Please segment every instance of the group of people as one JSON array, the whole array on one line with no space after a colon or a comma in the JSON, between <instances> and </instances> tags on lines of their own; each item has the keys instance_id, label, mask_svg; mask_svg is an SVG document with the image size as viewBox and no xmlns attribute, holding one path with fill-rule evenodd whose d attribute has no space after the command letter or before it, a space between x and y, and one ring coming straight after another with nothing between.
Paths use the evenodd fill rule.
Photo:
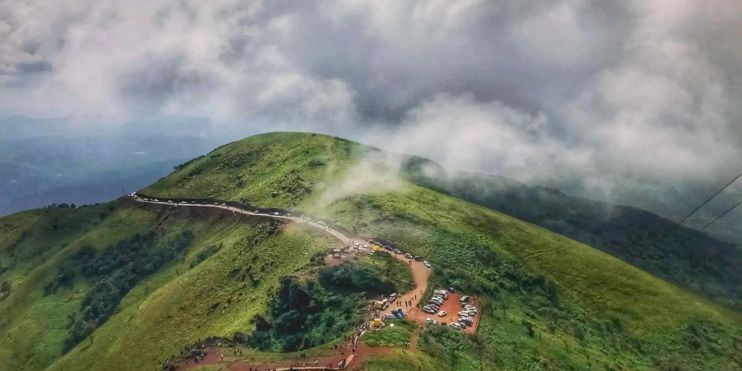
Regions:
<instances>
[{"instance_id":1,"label":"group of people","mask_svg":"<svg viewBox=\"0 0 742 371\"><path fill-rule=\"evenodd\" d=\"M401 304L404 303L405 308L410 308L414 307L413 302L413 300L407 300L403 301L397 301L397 306L400 307L401 307Z\"/></svg>"}]
</instances>

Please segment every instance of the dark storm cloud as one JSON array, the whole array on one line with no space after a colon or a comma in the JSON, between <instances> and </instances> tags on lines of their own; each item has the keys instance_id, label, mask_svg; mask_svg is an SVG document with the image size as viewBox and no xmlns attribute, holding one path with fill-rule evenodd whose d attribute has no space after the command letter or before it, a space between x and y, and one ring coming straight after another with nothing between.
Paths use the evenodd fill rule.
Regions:
<instances>
[{"instance_id":1,"label":"dark storm cloud","mask_svg":"<svg viewBox=\"0 0 742 371\"><path fill-rule=\"evenodd\" d=\"M155 58L144 66L138 65L135 70L122 73L116 85L123 100L128 102L130 106L146 111L157 109L172 99L196 99L201 96L209 94L209 90L214 88L213 79L204 72L196 70L188 70L183 64L183 58L175 56L172 57Z\"/></svg>"},{"instance_id":2,"label":"dark storm cloud","mask_svg":"<svg viewBox=\"0 0 742 371\"><path fill-rule=\"evenodd\" d=\"M128 4L70 0L51 3L36 1L0 4L0 66L35 66L43 72L12 67L14 78L0 76L0 110L31 116L66 116L93 122L119 121L142 115L188 115L208 118L228 129L251 124L255 131L295 129L318 131L348 136L394 149L428 155L452 167L495 172L566 188L585 195L662 207L705 190L737 169L742 155L742 113L737 103L742 101L742 21L742 4L736 1L642 0L620 2L439 0L267 1L135 1ZM17 77L36 75L35 83L18 86Z\"/></svg>"}]
</instances>

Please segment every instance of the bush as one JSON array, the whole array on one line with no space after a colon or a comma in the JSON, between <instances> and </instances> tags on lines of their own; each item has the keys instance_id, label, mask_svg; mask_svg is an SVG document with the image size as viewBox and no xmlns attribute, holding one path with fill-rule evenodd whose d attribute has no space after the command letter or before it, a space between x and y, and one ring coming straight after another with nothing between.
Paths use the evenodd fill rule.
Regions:
<instances>
[{"instance_id":1,"label":"bush","mask_svg":"<svg viewBox=\"0 0 742 371\"><path fill-rule=\"evenodd\" d=\"M190 267L193 268L205 260L219 251L223 246L222 242L218 245L213 245L199 252L193 259L190 264Z\"/></svg>"},{"instance_id":2,"label":"bush","mask_svg":"<svg viewBox=\"0 0 742 371\"><path fill-rule=\"evenodd\" d=\"M246 337L245 343L252 347L266 351L276 351L287 352L314 347L326 343L351 329L362 322L362 313L366 302L360 296L337 293L329 291L323 287L315 280L301 281L295 278L287 278L282 281L276 296L271 303L266 316L256 315L251 322L255 324L255 331Z\"/></svg>"},{"instance_id":3,"label":"bush","mask_svg":"<svg viewBox=\"0 0 742 371\"><path fill-rule=\"evenodd\" d=\"M136 234L98 252L90 246L83 247L72 257L73 263L78 266L82 275L94 283L81 302L80 317L74 317L71 322L68 337L63 344L65 352L71 349L95 329L102 324L113 314L121 300L136 284L181 254L191 243L193 236L189 230L169 239L158 242L153 231L145 234Z\"/></svg>"},{"instance_id":4,"label":"bush","mask_svg":"<svg viewBox=\"0 0 742 371\"><path fill-rule=\"evenodd\" d=\"M65 268L64 267L60 267L57 274L54 279L45 283L43 287L44 296L47 296L56 293L57 290L61 288L69 288L73 286L75 273L73 271Z\"/></svg>"}]
</instances>

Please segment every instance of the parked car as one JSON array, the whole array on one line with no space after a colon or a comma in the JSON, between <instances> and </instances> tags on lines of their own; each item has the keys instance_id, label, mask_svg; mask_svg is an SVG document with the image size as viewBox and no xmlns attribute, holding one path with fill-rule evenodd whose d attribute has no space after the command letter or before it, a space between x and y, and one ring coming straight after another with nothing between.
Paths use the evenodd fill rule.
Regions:
<instances>
[{"instance_id":1,"label":"parked car","mask_svg":"<svg viewBox=\"0 0 742 371\"><path fill-rule=\"evenodd\" d=\"M432 267L431 263L426 260L424 262L423 260L423 264L428 268L431 268Z\"/></svg>"},{"instance_id":2,"label":"parked car","mask_svg":"<svg viewBox=\"0 0 742 371\"><path fill-rule=\"evenodd\" d=\"M409 253L405 253L405 257L408 259L413 259L413 256Z\"/></svg>"},{"instance_id":3,"label":"parked car","mask_svg":"<svg viewBox=\"0 0 742 371\"><path fill-rule=\"evenodd\" d=\"M432 308L426 307L422 309L424 310L423 311L430 314L435 314L436 312L436 310Z\"/></svg>"},{"instance_id":4,"label":"parked car","mask_svg":"<svg viewBox=\"0 0 742 371\"><path fill-rule=\"evenodd\" d=\"M458 323L452 323L448 325L448 326L453 328L459 330L462 328L460 324Z\"/></svg>"},{"instance_id":5,"label":"parked car","mask_svg":"<svg viewBox=\"0 0 742 371\"><path fill-rule=\"evenodd\" d=\"M398 296L398 294L396 293L391 293L393 294L389 295L390 300L395 300Z\"/></svg>"},{"instance_id":6,"label":"parked car","mask_svg":"<svg viewBox=\"0 0 742 371\"><path fill-rule=\"evenodd\" d=\"M442 310L438 312L438 316L441 317L445 317L447 314L448 313L444 310Z\"/></svg>"},{"instance_id":7,"label":"parked car","mask_svg":"<svg viewBox=\"0 0 742 371\"><path fill-rule=\"evenodd\" d=\"M452 287L448 287L447 289L450 293L454 293L457 291Z\"/></svg>"},{"instance_id":8,"label":"parked car","mask_svg":"<svg viewBox=\"0 0 742 371\"><path fill-rule=\"evenodd\" d=\"M468 303L470 299L470 297L468 296L463 296L459 299L461 303Z\"/></svg>"},{"instance_id":9,"label":"parked car","mask_svg":"<svg viewBox=\"0 0 742 371\"><path fill-rule=\"evenodd\" d=\"M441 290L434 290L434 295L437 295L442 297L447 300L449 293L447 290L439 289Z\"/></svg>"}]
</instances>

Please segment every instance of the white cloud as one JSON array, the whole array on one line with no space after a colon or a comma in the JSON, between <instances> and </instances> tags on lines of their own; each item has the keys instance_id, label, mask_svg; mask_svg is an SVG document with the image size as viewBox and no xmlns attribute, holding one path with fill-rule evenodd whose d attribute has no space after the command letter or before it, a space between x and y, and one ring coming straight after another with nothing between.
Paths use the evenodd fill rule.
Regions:
<instances>
[{"instance_id":1,"label":"white cloud","mask_svg":"<svg viewBox=\"0 0 742 371\"><path fill-rule=\"evenodd\" d=\"M117 122L141 116L184 115L205 117L230 128L252 125L258 130L310 130L340 134L438 158L453 167L496 172L624 201L671 188L679 193L710 186L734 171L742 154L742 110L735 104L742 100L742 24L737 17L742 11L739 1L644 0L616 3L563 0L558 1L324 0L298 2L217 0L206 2L163 0L120 2L30 0L22 2L0 2L0 112L37 117L65 117L90 124Z\"/></svg>"}]
</instances>

